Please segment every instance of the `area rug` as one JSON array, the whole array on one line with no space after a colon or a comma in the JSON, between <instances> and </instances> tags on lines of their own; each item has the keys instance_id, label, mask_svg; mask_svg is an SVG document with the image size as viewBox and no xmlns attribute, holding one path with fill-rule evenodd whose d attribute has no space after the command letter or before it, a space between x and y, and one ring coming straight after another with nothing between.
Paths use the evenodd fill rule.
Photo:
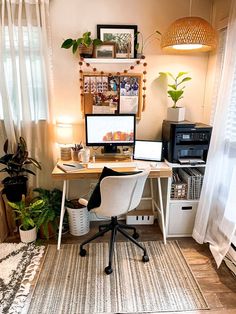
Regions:
<instances>
[{"instance_id":1,"label":"area rug","mask_svg":"<svg viewBox=\"0 0 236 314\"><path fill-rule=\"evenodd\" d=\"M37 269L40 263L40 259L42 256L44 251L44 247L31 244L17 243L19 244L11 243L1 243L0 246L0 313L21 313L25 301L30 290L30 283L34 278Z\"/></svg>"},{"instance_id":2,"label":"area rug","mask_svg":"<svg viewBox=\"0 0 236 314\"><path fill-rule=\"evenodd\" d=\"M161 241L143 242L147 249L150 260L147 264L142 262L142 251L132 243L126 242L117 242L115 247L113 267L113 273L109 275L104 274L104 269L107 265L108 257L108 243L98 243L86 245L88 254L84 257L79 257L79 245L62 245L59 252L54 245L49 245L43 265L33 295L28 313L77 313L133 313L182 311L202 309L208 309L207 304L193 275L176 241L171 241L164 245Z\"/></svg>"}]
</instances>

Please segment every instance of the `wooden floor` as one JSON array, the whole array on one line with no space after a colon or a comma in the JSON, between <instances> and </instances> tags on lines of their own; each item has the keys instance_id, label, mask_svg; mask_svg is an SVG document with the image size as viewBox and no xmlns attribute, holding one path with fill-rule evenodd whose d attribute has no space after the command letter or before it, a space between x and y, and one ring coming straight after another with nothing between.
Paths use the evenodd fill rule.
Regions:
<instances>
[{"instance_id":1,"label":"wooden floor","mask_svg":"<svg viewBox=\"0 0 236 314\"><path fill-rule=\"evenodd\" d=\"M189 311L184 313L192 314L209 313L236 314L236 277L232 275L230 271L223 262L218 270L207 245L199 245L191 238L177 238L178 242L187 261L191 268L208 303L210 310L198 311ZM140 236L139 240L143 241L162 240L162 235L156 222L154 225L142 226L137 226L137 230ZM79 243L90 237L96 232L99 224L98 222L93 222L90 227L90 231L87 235L78 237L73 236L68 233L64 234L62 238L62 244L73 243ZM42 241L42 244L56 244L57 240L55 239L51 239L48 241ZM109 235L106 235L98 239L97 242L102 241L109 241ZM12 242L18 239L12 237L7 239L8 242ZM125 240L120 234L116 240ZM172 238L168 240L174 240Z\"/></svg>"}]
</instances>

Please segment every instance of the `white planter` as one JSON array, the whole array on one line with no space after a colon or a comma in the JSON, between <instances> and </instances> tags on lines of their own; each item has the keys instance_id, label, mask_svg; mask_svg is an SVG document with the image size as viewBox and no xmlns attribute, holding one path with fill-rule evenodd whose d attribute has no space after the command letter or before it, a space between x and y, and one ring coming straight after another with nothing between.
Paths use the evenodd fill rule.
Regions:
<instances>
[{"instance_id":1,"label":"white planter","mask_svg":"<svg viewBox=\"0 0 236 314\"><path fill-rule=\"evenodd\" d=\"M178 122L180 121L184 121L185 119L185 109L186 108L182 107L172 108L172 107L167 109L167 120L172 121Z\"/></svg>"},{"instance_id":2,"label":"white planter","mask_svg":"<svg viewBox=\"0 0 236 314\"><path fill-rule=\"evenodd\" d=\"M37 238L37 234L36 227L35 227L32 229L25 231L21 229L21 225L19 228L19 230L21 242L28 243L35 241Z\"/></svg>"}]
</instances>

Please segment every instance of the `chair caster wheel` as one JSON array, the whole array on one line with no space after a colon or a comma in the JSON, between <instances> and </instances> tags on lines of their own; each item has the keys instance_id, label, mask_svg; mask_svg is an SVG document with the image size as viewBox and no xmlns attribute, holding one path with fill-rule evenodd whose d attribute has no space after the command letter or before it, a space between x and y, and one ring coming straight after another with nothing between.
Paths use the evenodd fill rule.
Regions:
<instances>
[{"instance_id":1,"label":"chair caster wheel","mask_svg":"<svg viewBox=\"0 0 236 314\"><path fill-rule=\"evenodd\" d=\"M108 266L104 269L106 274L108 275L112 273L113 271L112 267L110 266Z\"/></svg>"},{"instance_id":2,"label":"chair caster wheel","mask_svg":"<svg viewBox=\"0 0 236 314\"><path fill-rule=\"evenodd\" d=\"M82 256L86 256L87 251L84 249L80 249L80 254L79 252L80 256L84 257Z\"/></svg>"},{"instance_id":3,"label":"chair caster wheel","mask_svg":"<svg viewBox=\"0 0 236 314\"><path fill-rule=\"evenodd\" d=\"M105 229L103 228L99 228L99 232L103 231ZM104 236L104 234L103 234L99 236Z\"/></svg>"},{"instance_id":4,"label":"chair caster wheel","mask_svg":"<svg viewBox=\"0 0 236 314\"><path fill-rule=\"evenodd\" d=\"M147 255L143 255L142 260L144 263L148 262L149 261L149 257Z\"/></svg>"},{"instance_id":5,"label":"chair caster wheel","mask_svg":"<svg viewBox=\"0 0 236 314\"><path fill-rule=\"evenodd\" d=\"M132 236L134 239L138 239L139 238L139 234L136 232L134 232Z\"/></svg>"}]
</instances>

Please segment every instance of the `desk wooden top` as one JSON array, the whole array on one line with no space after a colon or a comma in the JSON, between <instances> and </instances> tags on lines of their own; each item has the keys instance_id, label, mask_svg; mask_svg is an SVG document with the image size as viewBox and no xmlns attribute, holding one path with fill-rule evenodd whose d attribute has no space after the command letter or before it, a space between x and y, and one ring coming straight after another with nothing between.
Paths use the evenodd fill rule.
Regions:
<instances>
[{"instance_id":1,"label":"desk wooden top","mask_svg":"<svg viewBox=\"0 0 236 314\"><path fill-rule=\"evenodd\" d=\"M52 178L56 180L69 180L88 179L94 179L99 178L100 175L102 171L102 169L96 168L90 169L92 168L88 168L87 169L86 164L84 164L85 168L79 170L75 172L64 172L60 170L56 165L52 172ZM149 178L156 178L160 177L163 178L167 178L172 176L172 169L165 163L160 163L160 167L151 168L150 175L149 173ZM129 167L123 168L120 167L116 168L112 168L116 171L121 172L128 172L142 170L135 167L131 168ZM109 162L107 162L107 166L109 167Z\"/></svg>"}]
</instances>

